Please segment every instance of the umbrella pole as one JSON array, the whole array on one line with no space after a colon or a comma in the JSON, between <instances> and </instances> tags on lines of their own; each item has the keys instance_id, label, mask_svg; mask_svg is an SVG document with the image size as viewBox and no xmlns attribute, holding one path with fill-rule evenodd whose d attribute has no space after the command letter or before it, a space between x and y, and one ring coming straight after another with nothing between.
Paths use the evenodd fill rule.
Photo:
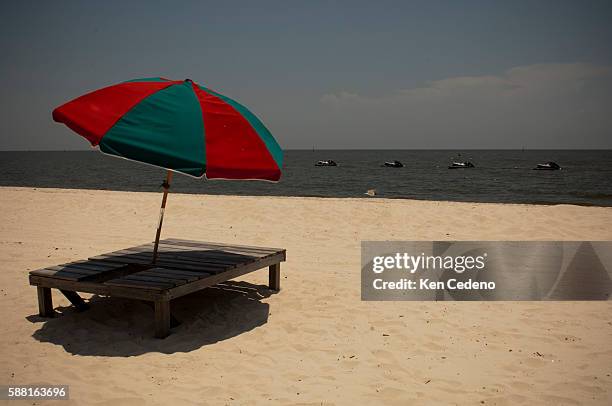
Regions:
<instances>
[{"instance_id":1,"label":"umbrella pole","mask_svg":"<svg viewBox=\"0 0 612 406\"><path fill-rule=\"evenodd\" d=\"M168 191L170 187L170 183L172 179L173 172L168 169L165 182L162 185L164 189L160 211L159 223L157 229L154 248L153 255L152 264L155 264L157 259L158 253L158 248L161 232L164 214L167 199Z\"/></svg>"}]
</instances>

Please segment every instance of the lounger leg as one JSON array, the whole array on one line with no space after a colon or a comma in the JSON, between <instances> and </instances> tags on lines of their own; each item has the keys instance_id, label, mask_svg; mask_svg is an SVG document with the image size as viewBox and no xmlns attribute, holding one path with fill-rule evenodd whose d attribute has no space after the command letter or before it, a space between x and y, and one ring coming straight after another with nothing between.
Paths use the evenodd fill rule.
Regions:
<instances>
[{"instance_id":1,"label":"lounger leg","mask_svg":"<svg viewBox=\"0 0 612 406\"><path fill-rule=\"evenodd\" d=\"M78 312L83 311L88 309L89 305L83 301L83 300L76 292L72 291L60 290L60 291L76 308Z\"/></svg>"},{"instance_id":2,"label":"lounger leg","mask_svg":"<svg viewBox=\"0 0 612 406\"><path fill-rule=\"evenodd\" d=\"M173 313L170 313L170 327L172 328L177 327L182 323L171 314ZM148 301L144 301L142 302L154 309L156 307L155 306L154 302Z\"/></svg>"},{"instance_id":3,"label":"lounger leg","mask_svg":"<svg viewBox=\"0 0 612 406\"><path fill-rule=\"evenodd\" d=\"M269 287L271 290L278 291L280 290L280 263L269 266Z\"/></svg>"},{"instance_id":4,"label":"lounger leg","mask_svg":"<svg viewBox=\"0 0 612 406\"><path fill-rule=\"evenodd\" d=\"M167 337L170 333L170 300L159 300L155 302L155 338L163 338Z\"/></svg>"},{"instance_id":5,"label":"lounger leg","mask_svg":"<svg viewBox=\"0 0 612 406\"><path fill-rule=\"evenodd\" d=\"M37 288L39 311L39 315L42 317L54 317L54 313L52 299L51 289L47 287L42 287L38 286Z\"/></svg>"}]
</instances>

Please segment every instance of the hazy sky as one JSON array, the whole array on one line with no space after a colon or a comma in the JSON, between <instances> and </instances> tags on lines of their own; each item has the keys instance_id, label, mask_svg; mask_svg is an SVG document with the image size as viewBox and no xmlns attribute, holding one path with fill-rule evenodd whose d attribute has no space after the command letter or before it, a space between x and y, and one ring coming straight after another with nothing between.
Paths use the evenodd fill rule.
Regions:
<instances>
[{"instance_id":1,"label":"hazy sky","mask_svg":"<svg viewBox=\"0 0 612 406\"><path fill-rule=\"evenodd\" d=\"M612 1L489 1L362 2L266 1L235 2L31 1L4 1L0 3L0 80L2 85L0 117L0 150L61 149L88 149L89 144L64 126L51 121L51 109L83 93L132 78L162 76L177 79L190 78L242 102L261 118L284 148L605 148L612 148Z\"/></svg>"}]
</instances>

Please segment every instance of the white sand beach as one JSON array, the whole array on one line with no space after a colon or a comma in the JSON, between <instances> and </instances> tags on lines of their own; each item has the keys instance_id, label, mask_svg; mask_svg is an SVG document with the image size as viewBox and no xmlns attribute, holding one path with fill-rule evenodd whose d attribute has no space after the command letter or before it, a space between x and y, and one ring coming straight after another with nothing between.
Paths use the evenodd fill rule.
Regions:
<instances>
[{"instance_id":1,"label":"white sand beach","mask_svg":"<svg viewBox=\"0 0 612 406\"><path fill-rule=\"evenodd\" d=\"M172 313L183 323L165 340L153 339L153 310L143 303L115 298L92 298L90 310L77 314L65 298L54 291L54 302L60 317L44 320L37 315L36 289L28 285L28 271L152 241L156 226L161 194L81 190L0 188L0 376L2 384L70 384L70 400L61 404L87 405L262 404L342 405L376 404L595 405L612 405L612 302L360 302L360 241L366 240L612 240L612 208L564 205L550 206L462 203L410 200L219 196L170 194L162 237L168 237L287 248L287 262L282 264L281 292L272 295L267 289L267 269L244 276L229 289L209 289L175 300Z\"/></svg>"}]
</instances>

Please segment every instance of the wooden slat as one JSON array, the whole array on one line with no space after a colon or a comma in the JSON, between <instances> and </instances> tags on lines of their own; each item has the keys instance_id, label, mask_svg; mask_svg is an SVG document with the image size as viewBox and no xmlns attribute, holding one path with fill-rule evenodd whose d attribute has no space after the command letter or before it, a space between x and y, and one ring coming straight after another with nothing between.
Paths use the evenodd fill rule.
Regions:
<instances>
[{"instance_id":1,"label":"wooden slat","mask_svg":"<svg viewBox=\"0 0 612 406\"><path fill-rule=\"evenodd\" d=\"M245 253L226 251L220 251L218 248L201 250L189 249L175 245L166 245L160 243L159 252L167 254L190 257L197 257L208 258L216 260L234 259L238 257L251 258L256 259L271 255L267 253ZM138 250L144 252L150 251L152 244L139 245L141 246L131 248L131 250Z\"/></svg>"},{"instance_id":2,"label":"wooden slat","mask_svg":"<svg viewBox=\"0 0 612 406\"><path fill-rule=\"evenodd\" d=\"M65 271L60 271L45 269L41 269L39 270L31 271L30 274L33 275L41 276L59 279L65 280L76 281L82 278L88 276L83 274L77 273L73 273Z\"/></svg>"},{"instance_id":3,"label":"wooden slat","mask_svg":"<svg viewBox=\"0 0 612 406\"><path fill-rule=\"evenodd\" d=\"M135 273L124 277L120 279L128 280L141 281L160 283L166 284L172 287L179 286L188 282L184 279L168 278L161 276L157 276L143 275L140 273Z\"/></svg>"},{"instance_id":4,"label":"wooden slat","mask_svg":"<svg viewBox=\"0 0 612 406\"><path fill-rule=\"evenodd\" d=\"M200 261L196 259L178 258L174 258L167 255L163 255L160 253L156 262L159 263L165 261L167 264L174 263L178 265L199 266L205 266L222 270L226 269L227 265L215 263L209 263L205 261ZM150 264L152 256L146 252L140 252L124 250L108 253L102 255L117 257L118 259L125 258L132 258L142 260L144 264Z\"/></svg>"},{"instance_id":5,"label":"wooden slat","mask_svg":"<svg viewBox=\"0 0 612 406\"><path fill-rule=\"evenodd\" d=\"M160 280L166 280L173 281L177 285L187 283L197 280L199 278L191 277L182 277L174 275L163 274L159 273L152 273L144 271L136 274L139 276L150 278L154 278Z\"/></svg>"},{"instance_id":6,"label":"wooden slat","mask_svg":"<svg viewBox=\"0 0 612 406\"><path fill-rule=\"evenodd\" d=\"M118 265L95 261L81 260L83 261L77 261L65 264L62 266L68 266L80 269L84 269L93 270L103 271L115 269L119 267Z\"/></svg>"},{"instance_id":7,"label":"wooden slat","mask_svg":"<svg viewBox=\"0 0 612 406\"><path fill-rule=\"evenodd\" d=\"M170 272L152 271L148 270L144 271L138 272L139 275L150 276L164 277L164 278L184 280L184 281L189 282L197 280L209 274L204 273L199 275L190 275L178 274Z\"/></svg>"},{"instance_id":8,"label":"wooden slat","mask_svg":"<svg viewBox=\"0 0 612 406\"><path fill-rule=\"evenodd\" d=\"M120 286L134 288L138 288L156 290L160 291L162 290L166 290L174 286L171 284L159 282L154 282L138 280L128 280L124 278L118 278L105 282L104 285L115 286Z\"/></svg>"},{"instance_id":9,"label":"wooden slat","mask_svg":"<svg viewBox=\"0 0 612 406\"><path fill-rule=\"evenodd\" d=\"M229 265L235 265L246 261L258 259L257 257L249 256L228 255L222 256L214 252L188 251L172 251L160 249L158 252L158 259L161 258L168 260L178 260L187 263L206 264L226 266ZM136 247L135 247L120 251L120 254L133 255L150 255L149 252L146 248Z\"/></svg>"},{"instance_id":10,"label":"wooden slat","mask_svg":"<svg viewBox=\"0 0 612 406\"><path fill-rule=\"evenodd\" d=\"M160 254L157 261L156 260L156 265L160 265L162 267L167 267L179 269L194 270L200 270L204 271L208 273L219 273L231 268L236 265L230 265L212 264L199 261L189 261L185 260L168 258Z\"/></svg>"},{"instance_id":11,"label":"wooden slat","mask_svg":"<svg viewBox=\"0 0 612 406\"><path fill-rule=\"evenodd\" d=\"M145 270L148 272L161 272L179 276L194 277L198 279L203 277L211 275L205 272L190 271L182 270L172 268L162 267L164 268L157 267L159 268L152 268Z\"/></svg>"},{"instance_id":12,"label":"wooden slat","mask_svg":"<svg viewBox=\"0 0 612 406\"><path fill-rule=\"evenodd\" d=\"M214 253L195 251L178 251L160 250L159 255L161 257L168 260L177 260L187 262L211 264L213 266L217 266L224 269L227 265L234 265L250 259L256 259L256 257L244 257L238 258L229 256L222 257Z\"/></svg>"},{"instance_id":13,"label":"wooden slat","mask_svg":"<svg viewBox=\"0 0 612 406\"><path fill-rule=\"evenodd\" d=\"M205 255L213 255L221 257L226 256L242 255L257 258L261 258L276 253L276 251L270 252L245 252L239 249L234 249L230 246L222 247L217 246L205 248L206 247L186 247L169 243L160 242L160 249L171 251L180 251L186 253L193 253ZM144 247L152 246L154 244L148 244L141 246Z\"/></svg>"},{"instance_id":14,"label":"wooden slat","mask_svg":"<svg viewBox=\"0 0 612 406\"><path fill-rule=\"evenodd\" d=\"M167 247L171 246L174 247L179 247L188 250L195 251L210 250L231 252L237 254L257 256L265 256L279 251L268 249L261 249L243 248L239 246L225 245L221 244L211 245L184 245L187 243L169 242L163 242L163 245Z\"/></svg>"},{"instance_id":15,"label":"wooden slat","mask_svg":"<svg viewBox=\"0 0 612 406\"><path fill-rule=\"evenodd\" d=\"M180 258L193 259L212 263L229 264L234 264L238 262L254 261L273 254L259 255L248 255L217 251L185 251L163 250L164 255L173 255Z\"/></svg>"},{"instance_id":16,"label":"wooden slat","mask_svg":"<svg viewBox=\"0 0 612 406\"><path fill-rule=\"evenodd\" d=\"M165 239L159 242L166 244L184 246L182 247L187 247L208 248L206 249L215 248L217 249L221 247L238 250L247 253L250 251L254 252L271 253L281 251L284 249L276 248L260 247L240 245L206 242L202 242L169 238L170 239Z\"/></svg>"},{"instance_id":17,"label":"wooden slat","mask_svg":"<svg viewBox=\"0 0 612 406\"><path fill-rule=\"evenodd\" d=\"M184 270L198 271L202 271L208 273L214 274L224 270L223 268L213 267L205 264L198 266L183 264L178 264L169 262L162 259L158 259L156 265L163 267L166 267ZM121 262L134 264L149 265L151 260L145 260L138 258L118 257L106 255L101 255L94 257L92 259L108 261L109 262Z\"/></svg>"},{"instance_id":18,"label":"wooden slat","mask_svg":"<svg viewBox=\"0 0 612 406\"><path fill-rule=\"evenodd\" d=\"M60 279L68 280L72 280L97 279L97 276L103 275L107 272L112 272L112 269L108 271L103 272L86 270L76 269L69 268L68 270L60 269L52 269L55 267L51 267L51 269L36 270L30 272L31 275L35 275L47 277L54 277Z\"/></svg>"},{"instance_id":19,"label":"wooden slat","mask_svg":"<svg viewBox=\"0 0 612 406\"><path fill-rule=\"evenodd\" d=\"M70 280L78 280L82 278L107 272L125 266L125 264L109 264L101 265L97 263L90 264L86 261L78 261L56 266L52 266L42 269L30 271L30 274L50 277L54 275L59 278ZM59 271L61 274L57 275Z\"/></svg>"},{"instance_id":20,"label":"wooden slat","mask_svg":"<svg viewBox=\"0 0 612 406\"><path fill-rule=\"evenodd\" d=\"M88 265L93 265L103 267L115 267L114 265L110 264L100 261L94 261L86 259L82 260L73 262L76 263L85 263Z\"/></svg>"},{"instance_id":21,"label":"wooden slat","mask_svg":"<svg viewBox=\"0 0 612 406\"><path fill-rule=\"evenodd\" d=\"M129 249L125 249L109 252L100 255L119 257L125 256L131 258L138 258L149 263L153 262L152 261L152 252L138 252L132 251L128 248Z\"/></svg>"},{"instance_id":22,"label":"wooden slat","mask_svg":"<svg viewBox=\"0 0 612 406\"><path fill-rule=\"evenodd\" d=\"M200 241L183 239L173 238L169 238L159 241L161 242L178 243L193 246L229 246L242 249L247 249L265 251L279 251L284 250L281 248L270 247L254 246L244 245L242 244L224 243L205 241Z\"/></svg>"},{"instance_id":23,"label":"wooden slat","mask_svg":"<svg viewBox=\"0 0 612 406\"><path fill-rule=\"evenodd\" d=\"M62 265L58 266L53 266L45 268L46 270L58 272L63 272L63 271L77 274L86 275L93 275L101 273L101 271L92 270L88 269L84 269L76 267L70 266L65 266Z\"/></svg>"}]
</instances>

